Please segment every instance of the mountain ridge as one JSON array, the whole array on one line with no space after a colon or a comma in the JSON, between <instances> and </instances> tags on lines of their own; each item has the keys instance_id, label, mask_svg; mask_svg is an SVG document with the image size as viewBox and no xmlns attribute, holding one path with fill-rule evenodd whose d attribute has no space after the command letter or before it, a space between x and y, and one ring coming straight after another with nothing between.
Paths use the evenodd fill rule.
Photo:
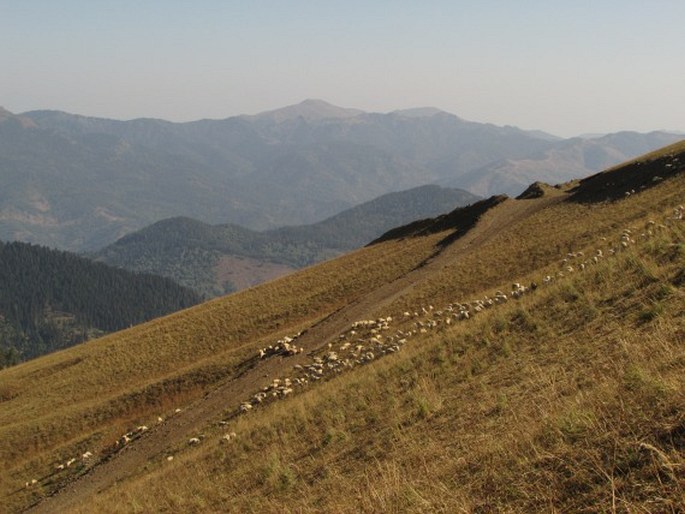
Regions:
<instances>
[{"instance_id":1,"label":"mountain ridge","mask_svg":"<svg viewBox=\"0 0 685 514\"><path fill-rule=\"evenodd\" d=\"M363 114L362 110L340 107L319 99L307 99L302 102L273 110L266 111L253 115L242 115L238 117L250 120L267 120L279 123L296 119L301 118L308 121L319 121L329 119L338 119L351 118Z\"/></svg>"},{"instance_id":2,"label":"mountain ridge","mask_svg":"<svg viewBox=\"0 0 685 514\"><path fill-rule=\"evenodd\" d=\"M316 222L383 194L432 183L467 189L478 186L481 197L496 193L518 194L532 180L550 180L550 171L529 158L566 144L519 129L467 121L445 112L416 116L394 113L358 113L314 100L285 108L291 113L304 109L310 118L286 115L283 121L236 116L223 119L178 123L149 119L118 121L53 111L32 111L0 121L0 175L3 179L3 190L0 194L0 239L21 240L70 250L91 251L165 217L188 216L211 224L235 223L257 230ZM516 162L517 180L494 180L508 174L494 163ZM569 169L587 174L595 172L576 160ZM640 153L620 151L611 165ZM669 141L651 138L650 149ZM636 149L646 149L640 141L632 141ZM476 180L472 174L495 177ZM344 117L331 118L328 111Z\"/></svg>"},{"instance_id":3,"label":"mountain ridge","mask_svg":"<svg viewBox=\"0 0 685 514\"><path fill-rule=\"evenodd\" d=\"M610 166L617 161L623 162L633 157L634 150L640 155L647 152L655 145L660 147L678 140L677 136L658 131L642 134L629 131L624 131L591 139L581 138L573 138L562 141L554 148L516 160L509 159L500 161L470 172L462 176L458 182L476 194L482 194L493 189L497 189L514 196L523 190L526 185L536 181L543 181L551 183L560 183L576 178L587 176ZM451 181L446 181L444 185L449 185Z\"/></svg>"}]
</instances>

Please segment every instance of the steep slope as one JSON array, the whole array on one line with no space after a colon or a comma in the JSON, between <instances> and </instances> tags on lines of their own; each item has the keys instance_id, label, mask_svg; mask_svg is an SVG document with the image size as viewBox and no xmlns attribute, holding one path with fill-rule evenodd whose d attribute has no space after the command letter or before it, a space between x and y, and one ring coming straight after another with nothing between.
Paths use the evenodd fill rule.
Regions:
<instances>
[{"instance_id":1,"label":"steep slope","mask_svg":"<svg viewBox=\"0 0 685 514\"><path fill-rule=\"evenodd\" d=\"M137 274L112 268L69 253L17 242L11 243L0 242L0 367L12 364L77 344L108 332L116 331L199 303L200 297L193 292L161 277Z\"/></svg>"},{"instance_id":2,"label":"steep slope","mask_svg":"<svg viewBox=\"0 0 685 514\"><path fill-rule=\"evenodd\" d=\"M432 217L473 202L479 198L463 190L441 188L437 186L424 186L409 190L385 195L347 210L321 222L310 225L288 227L258 232L234 225L221 225L213 226L187 218L175 218L164 220L129 235L93 254L94 258L115 266L166 276L209 297L216 296L258 283L364 245L392 227L417 219Z\"/></svg>"},{"instance_id":3,"label":"steep slope","mask_svg":"<svg viewBox=\"0 0 685 514\"><path fill-rule=\"evenodd\" d=\"M554 147L543 152L520 159L507 159L470 172L457 179L449 179L445 184L456 184L476 194L485 195L495 192L508 194L512 196L518 195L533 181L543 181L549 183L559 183L584 177L652 150L680 140L682 136L660 132L645 134L639 134L632 132L621 132L592 139L575 138L561 142Z\"/></svg>"},{"instance_id":4,"label":"steep slope","mask_svg":"<svg viewBox=\"0 0 685 514\"><path fill-rule=\"evenodd\" d=\"M683 347L685 329L683 261L685 181L682 150L668 149L675 172L615 201L584 202L568 187L531 199L490 201L486 209L468 208L381 242L255 288L0 373L3 401L0 405L0 456L11 467L0 479L6 506L16 510L59 488L61 492L37 504L35 512L224 510L273 512L446 511L567 511L627 509L677 511L682 500L685 381ZM284 337L303 332L290 343L305 349L290 356ZM69 468L54 467L77 456ZM125 432L130 442L113 444ZM127 351L135 340L136 354Z\"/></svg>"},{"instance_id":5,"label":"steep slope","mask_svg":"<svg viewBox=\"0 0 685 514\"><path fill-rule=\"evenodd\" d=\"M673 176L681 174L685 165L682 154L685 150L685 140L647 154L635 160L614 168L609 169L581 180L573 190L573 200L580 202L591 202L615 200L635 194Z\"/></svg>"}]
</instances>

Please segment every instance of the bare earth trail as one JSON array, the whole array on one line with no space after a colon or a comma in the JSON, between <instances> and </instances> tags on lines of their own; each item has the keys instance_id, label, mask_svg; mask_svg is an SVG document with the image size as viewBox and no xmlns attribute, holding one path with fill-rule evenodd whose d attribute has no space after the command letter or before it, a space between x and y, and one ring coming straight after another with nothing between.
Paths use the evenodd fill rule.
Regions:
<instances>
[{"instance_id":1,"label":"bare earth trail","mask_svg":"<svg viewBox=\"0 0 685 514\"><path fill-rule=\"evenodd\" d=\"M237 370L236 375L162 423L152 427L109 459L96 464L85 474L68 483L53 495L46 498L24 512L41 513L69 512L73 508L87 504L89 497L107 489L114 484L142 471L149 461L160 460L193 437L199 435L207 426L220 420L222 413L237 410L240 404L274 378L282 375L284 370L290 370L294 365L308 363L308 353L321 349L357 320L364 319L378 312L433 273L461 256L471 252L493 237L534 213L563 199L563 195L530 200L507 200L486 212L473 228L424 264L396 280L377 289L359 300L340 309L307 330L297 341L306 352L290 357L273 357L256 362L254 367L242 372Z\"/></svg>"}]
</instances>

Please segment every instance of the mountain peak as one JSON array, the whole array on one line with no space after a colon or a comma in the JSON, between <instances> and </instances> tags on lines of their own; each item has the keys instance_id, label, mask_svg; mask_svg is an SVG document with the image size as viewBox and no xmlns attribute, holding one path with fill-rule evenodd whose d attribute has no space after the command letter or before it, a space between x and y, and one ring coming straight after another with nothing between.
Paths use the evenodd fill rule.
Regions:
<instances>
[{"instance_id":1,"label":"mountain peak","mask_svg":"<svg viewBox=\"0 0 685 514\"><path fill-rule=\"evenodd\" d=\"M316 121L326 119L341 119L354 117L364 112L362 110L339 107L319 99L307 99L297 104L287 106L279 109L263 112L253 116L245 116L250 119L265 120L270 120L278 123L295 119L302 118L308 121Z\"/></svg>"},{"instance_id":2,"label":"mountain peak","mask_svg":"<svg viewBox=\"0 0 685 514\"><path fill-rule=\"evenodd\" d=\"M397 115L404 117L411 118L417 118L430 117L442 113L446 112L442 110L434 107L418 107L414 108L396 110L391 113Z\"/></svg>"}]
</instances>

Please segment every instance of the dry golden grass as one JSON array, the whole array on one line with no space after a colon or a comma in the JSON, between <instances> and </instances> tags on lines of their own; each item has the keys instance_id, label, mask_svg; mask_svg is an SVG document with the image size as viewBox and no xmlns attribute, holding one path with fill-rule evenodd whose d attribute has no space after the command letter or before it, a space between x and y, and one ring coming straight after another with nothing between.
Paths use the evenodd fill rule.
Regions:
<instances>
[{"instance_id":1,"label":"dry golden grass","mask_svg":"<svg viewBox=\"0 0 685 514\"><path fill-rule=\"evenodd\" d=\"M218 446L218 428L206 426L207 443L198 448L176 448L173 462L159 459L87 503L82 512L221 511L248 512L595 512L680 512L685 474L685 311L685 237L682 221L581 273L570 274L520 300L494 308L467 322L442 328L411 340L402 351L231 421L238 438L231 444ZM379 244L258 287L0 372L0 492L6 511L17 510L58 485L48 476L56 463L87 450L101 451L132 426L150 421L201 396L235 374L258 347L305 328L403 276L434 254L445 233ZM642 228L649 217L660 220L685 199L685 178L682 174L622 201L598 204L554 203L508 225L487 213L482 223L493 228L489 236L461 248L390 303L368 311L368 318L391 314L399 320L403 311L484 297L514 281L529 282L560 270L560 260L568 251L606 249L626 227ZM22 489L23 481L39 476L40 488ZM534 206L537 199L507 205Z\"/></svg>"},{"instance_id":2,"label":"dry golden grass","mask_svg":"<svg viewBox=\"0 0 685 514\"><path fill-rule=\"evenodd\" d=\"M430 246L423 241L410 241L361 250L350 255L336 265L319 265L302 272L76 347L2 371L0 377L0 458L8 471L0 476L0 497L5 497L33 477L43 477L71 456L109 446L122 434L138 424L147 423L200 396L208 389L235 373L237 367L261 347L286 334L297 332L344 305L373 290L389 279L402 275L428 256ZM24 494L11 494L8 503L25 501Z\"/></svg>"},{"instance_id":3,"label":"dry golden grass","mask_svg":"<svg viewBox=\"0 0 685 514\"><path fill-rule=\"evenodd\" d=\"M202 448L182 452L174 462L154 463L151 471L95 500L95 508L115 512L183 511L280 512L680 512L684 493L685 395L685 295L681 273L685 263L684 232L676 229L647 245L606 260L583 274L571 275L519 301L495 308L468 322L445 328L412 343L402 352L342 376L291 399L240 418L227 428L239 434L234 443L219 446L217 437ZM657 302L659 313L647 320L643 311Z\"/></svg>"}]
</instances>

